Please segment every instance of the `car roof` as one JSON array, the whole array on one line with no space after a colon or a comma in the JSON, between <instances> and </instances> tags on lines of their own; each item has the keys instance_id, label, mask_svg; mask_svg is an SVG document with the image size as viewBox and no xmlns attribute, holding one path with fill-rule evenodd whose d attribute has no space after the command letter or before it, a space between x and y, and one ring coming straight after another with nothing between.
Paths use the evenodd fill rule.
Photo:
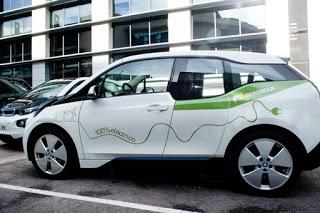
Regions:
<instances>
[{"instance_id":1,"label":"car roof","mask_svg":"<svg viewBox=\"0 0 320 213\"><path fill-rule=\"evenodd\" d=\"M211 57L223 59L240 63L251 64L286 64L288 63L279 57L265 54L261 53L246 52L232 51L187 51L185 52L169 52L151 53L132 56L123 59L122 62L145 59L159 58L174 57Z\"/></svg>"}]
</instances>

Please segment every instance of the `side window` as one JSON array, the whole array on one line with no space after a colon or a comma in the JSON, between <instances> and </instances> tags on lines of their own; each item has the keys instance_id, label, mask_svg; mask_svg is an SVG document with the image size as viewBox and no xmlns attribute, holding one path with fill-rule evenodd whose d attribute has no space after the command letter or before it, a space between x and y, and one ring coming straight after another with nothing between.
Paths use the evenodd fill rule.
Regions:
<instances>
[{"instance_id":1,"label":"side window","mask_svg":"<svg viewBox=\"0 0 320 213\"><path fill-rule=\"evenodd\" d=\"M265 65L242 64L226 62L226 67L227 67L226 71L228 74L229 81L232 83L232 88L234 89L247 84L259 82L275 81L296 80L300 80L299 76L290 70L287 65L271 65L273 64Z\"/></svg>"},{"instance_id":2,"label":"side window","mask_svg":"<svg viewBox=\"0 0 320 213\"><path fill-rule=\"evenodd\" d=\"M207 98L224 94L225 93L223 69L223 62L217 59L199 58L185 58L183 59L177 59L175 69L175 73L171 84L170 85L170 91L174 99L179 100L185 100Z\"/></svg>"},{"instance_id":3,"label":"side window","mask_svg":"<svg viewBox=\"0 0 320 213\"><path fill-rule=\"evenodd\" d=\"M166 92L170 78L174 63L174 59L151 59L149 60L145 60L127 63L119 66L106 73L101 79L99 85L100 93L102 97L109 97L125 95L142 94L153 93Z\"/></svg>"}]
</instances>

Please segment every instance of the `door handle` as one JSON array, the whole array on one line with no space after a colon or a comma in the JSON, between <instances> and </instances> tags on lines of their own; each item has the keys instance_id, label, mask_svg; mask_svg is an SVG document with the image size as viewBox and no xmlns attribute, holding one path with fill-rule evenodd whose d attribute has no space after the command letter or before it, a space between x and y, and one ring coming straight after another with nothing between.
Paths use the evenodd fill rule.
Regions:
<instances>
[{"instance_id":1,"label":"door handle","mask_svg":"<svg viewBox=\"0 0 320 213\"><path fill-rule=\"evenodd\" d=\"M156 111L160 112L167 111L169 107L167 105L153 104L155 105L150 105L147 107L147 111L150 112Z\"/></svg>"}]
</instances>

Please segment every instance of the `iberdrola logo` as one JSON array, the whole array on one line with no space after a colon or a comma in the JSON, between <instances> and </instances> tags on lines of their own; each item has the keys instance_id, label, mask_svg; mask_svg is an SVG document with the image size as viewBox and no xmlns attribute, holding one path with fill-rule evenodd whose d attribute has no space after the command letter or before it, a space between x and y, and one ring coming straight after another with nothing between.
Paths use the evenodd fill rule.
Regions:
<instances>
[{"instance_id":1,"label":"iberdrola logo","mask_svg":"<svg viewBox=\"0 0 320 213\"><path fill-rule=\"evenodd\" d=\"M269 86L271 87L268 87L254 91L255 92L244 93L240 92L239 94L234 95L232 99L233 99L234 102L246 100L253 99L258 96L261 95L273 92L274 90L275 92L275 88L273 86Z\"/></svg>"}]
</instances>

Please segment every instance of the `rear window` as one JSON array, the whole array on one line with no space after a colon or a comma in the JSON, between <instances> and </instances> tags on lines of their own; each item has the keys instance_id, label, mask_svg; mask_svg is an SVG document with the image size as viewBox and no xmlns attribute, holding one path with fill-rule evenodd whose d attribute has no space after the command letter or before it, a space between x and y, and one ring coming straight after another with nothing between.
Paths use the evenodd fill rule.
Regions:
<instances>
[{"instance_id":1,"label":"rear window","mask_svg":"<svg viewBox=\"0 0 320 213\"><path fill-rule=\"evenodd\" d=\"M265 65L259 65L241 64L229 62L226 62L226 71L228 75L229 79L228 79L232 84L233 89L234 89L247 84L260 82L283 81L301 80L300 76L298 75L289 68L288 65L280 65L282 64L276 65L271 64Z\"/></svg>"}]
</instances>

